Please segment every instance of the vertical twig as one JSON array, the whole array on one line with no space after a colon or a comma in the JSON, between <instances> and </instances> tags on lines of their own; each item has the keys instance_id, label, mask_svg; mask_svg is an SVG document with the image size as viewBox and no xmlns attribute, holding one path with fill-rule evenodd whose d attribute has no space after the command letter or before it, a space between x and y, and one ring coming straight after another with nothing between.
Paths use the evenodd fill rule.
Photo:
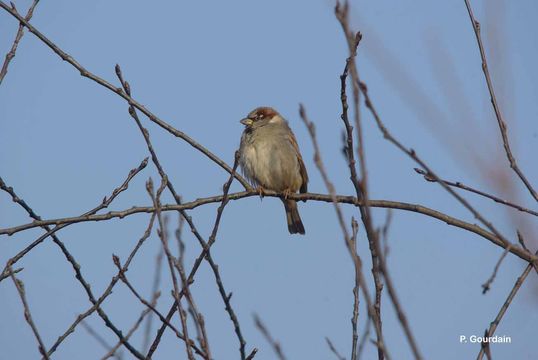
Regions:
<instances>
[{"instance_id":1,"label":"vertical twig","mask_svg":"<svg viewBox=\"0 0 538 360\"><path fill-rule=\"evenodd\" d=\"M176 235L179 247L179 255L174 264L180 275L183 290L188 303L188 310L194 321L197 333L197 337L201 347L204 351L206 360L211 360L211 353L209 345L209 342L205 325L205 319L198 309L193 296L189 288L189 283L186 276L184 266L184 245L181 239L181 234L182 218L180 217L179 227L176 233Z\"/></svg>"},{"instance_id":2,"label":"vertical twig","mask_svg":"<svg viewBox=\"0 0 538 360\"><path fill-rule=\"evenodd\" d=\"M332 201L337 217L338 222L343 233L345 244L352 259L354 265L356 286L362 289L367 306L369 316L373 319L375 329L378 340L376 345L384 357L390 359L383 337L380 324L376 320L377 318L375 309L368 290L362 269L362 261L356 250L353 246L349 232L346 226L342 211L337 200L335 189L326 172L321 156L315 130L315 126L308 118L303 106L300 104L300 116L309 132L314 149L314 161L321 175L325 185L332 199Z\"/></svg>"},{"instance_id":3,"label":"vertical twig","mask_svg":"<svg viewBox=\"0 0 538 360\"><path fill-rule=\"evenodd\" d=\"M173 287L173 296L178 305L177 306L177 310L181 321L184 337L185 335L185 347L188 359L190 360L194 360L194 356L188 334L188 326L186 320L186 312L183 310L179 296L179 287L174 268L174 264L175 260L168 246L168 240L166 236L166 230L161 213L161 208L160 197L167 183L167 178L163 176L162 182L155 195L152 179L150 178L146 185L147 190L150 195L154 205L157 218L159 225L159 229L158 234L162 244L168 263Z\"/></svg>"},{"instance_id":4,"label":"vertical twig","mask_svg":"<svg viewBox=\"0 0 538 360\"><path fill-rule=\"evenodd\" d=\"M160 293L159 289L160 285L161 275L162 262L164 254L162 247L161 247L156 257L155 262L155 270L152 289L152 299L151 303L156 303L158 296L159 298ZM150 314L147 318L146 323L144 329L144 337L142 349L146 354L150 345L150 333L152 328L152 324L153 314Z\"/></svg>"},{"instance_id":5,"label":"vertical twig","mask_svg":"<svg viewBox=\"0 0 538 360\"><path fill-rule=\"evenodd\" d=\"M335 8L335 14L341 25L347 40L350 55L346 60L344 71L340 77L341 83L340 95L342 106L341 118L345 124L347 142L346 151L350 173L350 179L355 188L357 198L363 200L365 206L359 206L360 215L366 232L372 260L372 273L375 289L375 300L374 304L375 316L374 320L382 333L381 300L383 286L381 276L379 254L379 239L373 225L368 199L368 178L361 120L360 115L360 92L357 80L358 76L355 60L357 53L357 49L362 37L360 32L353 34L349 27L349 4L347 0L342 7L338 2ZM351 73L352 81L354 113L354 120L356 128L358 145L357 150L362 179L358 178L355 164L353 138L353 130L348 117L348 107L346 89L346 82L349 71ZM354 332L351 359L356 360L357 356L357 337ZM378 347L378 359L383 360L383 351ZM356 323L353 329L356 333Z\"/></svg>"},{"instance_id":6,"label":"vertical twig","mask_svg":"<svg viewBox=\"0 0 538 360\"><path fill-rule=\"evenodd\" d=\"M359 282L357 278L358 275L356 271L355 277L356 275L355 284L353 291L354 300L353 307L353 313L351 321L352 325L352 343L351 360L357 360L358 329L359 303ZM352 217L351 223L352 231L351 242L353 247L357 252L357 241L358 229L359 229L357 221ZM378 319L380 324L381 327L381 320ZM376 292L376 301L378 296ZM376 312L376 316L380 314Z\"/></svg>"},{"instance_id":7,"label":"vertical twig","mask_svg":"<svg viewBox=\"0 0 538 360\"><path fill-rule=\"evenodd\" d=\"M35 324L33 321L32 317L26 298L25 290L23 282L17 278L11 268L9 268L8 271L11 278L16 288L22 303L24 310L24 316L26 321L29 325L38 343L38 349L42 356L47 360L50 359L48 355L43 342Z\"/></svg>"}]
</instances>

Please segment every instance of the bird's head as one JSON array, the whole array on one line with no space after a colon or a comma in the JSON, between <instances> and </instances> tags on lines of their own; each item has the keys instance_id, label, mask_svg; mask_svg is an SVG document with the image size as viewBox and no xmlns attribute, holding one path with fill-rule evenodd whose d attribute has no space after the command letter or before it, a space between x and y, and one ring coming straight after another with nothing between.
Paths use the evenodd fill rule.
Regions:
<instances>
[{"instance_id":1,"label":"bird's head","mask_svg":"<svg viewBox=\"0 0 538 360\"><path fill-rule=\"evenodd\" d=\"M274 123L278 122L283 121L283 119L278 112L274 109L270 107L258 107L249 113L246 118L242 119L240 122L248 128L255 128L266 125L270 123Z\"/></svg>"}]
</instances>

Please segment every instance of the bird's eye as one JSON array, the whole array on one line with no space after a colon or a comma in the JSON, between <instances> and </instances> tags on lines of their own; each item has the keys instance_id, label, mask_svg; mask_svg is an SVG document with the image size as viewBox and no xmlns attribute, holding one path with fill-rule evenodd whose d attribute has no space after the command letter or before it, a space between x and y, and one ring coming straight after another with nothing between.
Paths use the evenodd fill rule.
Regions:
<instances>
[{"instance_id":1,"label":"bird's eye","mask_svg":"<svg viewBox=\"0 0 538 360\"><path fill-rule=\"evenodd\" d=\"M262 114L258 114L257 117L257 119L263 119L264 115Z\"/></svg>"}]
</instances>

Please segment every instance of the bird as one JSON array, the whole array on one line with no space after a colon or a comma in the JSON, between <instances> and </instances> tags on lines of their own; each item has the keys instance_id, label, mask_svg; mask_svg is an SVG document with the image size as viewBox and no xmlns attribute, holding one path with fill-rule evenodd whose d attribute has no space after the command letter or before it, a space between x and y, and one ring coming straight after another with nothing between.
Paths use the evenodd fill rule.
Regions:
<instances>
[{"instance_id":1,"label":"bird","mask_svg":"<svg viewBox=\"0 0 538 360\"><path fill-rule=\"evenodd\" d=\"M240 121L245 127L241 137L239 152L239 163L243 174L252 185L257 188L261 197L265 189L284 193L282 200L285 210L289 234L306 234L298 209L296 201L288 198L289 194L298 192L307 193L308 174L299 149L297 141L288 123L274 108L263 106L256 108Z\"/></svg>"}]
</instances>

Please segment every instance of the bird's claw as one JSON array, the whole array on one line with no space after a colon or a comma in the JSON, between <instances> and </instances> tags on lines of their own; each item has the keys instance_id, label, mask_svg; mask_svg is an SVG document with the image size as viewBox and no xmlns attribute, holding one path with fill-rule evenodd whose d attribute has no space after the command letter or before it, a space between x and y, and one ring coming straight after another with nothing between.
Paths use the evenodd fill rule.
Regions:
<instances>
[{"instance_id":1,"label":"bird's claw","mask_svg":"<svg viewBox=\"0 0 538 360\"><path fill-rule=\"evenodd\" d=\"M259 195L260 199L264 199L263 198L265 195L265 190L260 184L256 189Z\"/></svg>"}]
</instances>

